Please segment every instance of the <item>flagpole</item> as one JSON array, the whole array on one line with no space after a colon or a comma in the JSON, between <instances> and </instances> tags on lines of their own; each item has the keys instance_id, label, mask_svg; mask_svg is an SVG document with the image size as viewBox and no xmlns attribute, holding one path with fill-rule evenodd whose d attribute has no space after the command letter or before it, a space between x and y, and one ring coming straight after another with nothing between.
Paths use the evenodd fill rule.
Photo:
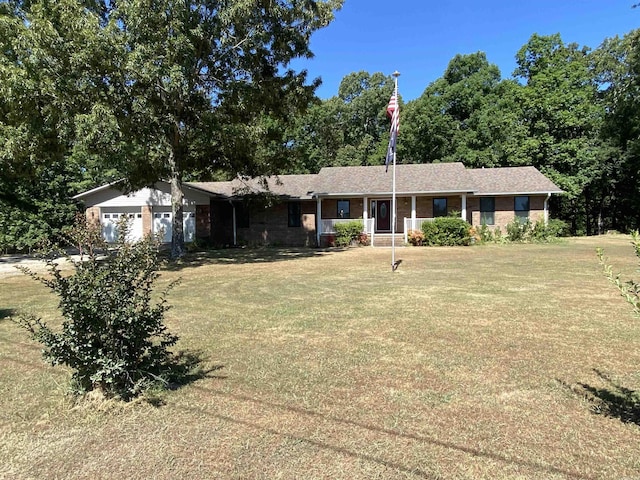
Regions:
<instances>
[{"instance_id":1,"label":"flagpole","mask_svg":"<svg viewBox=\"0 0 640 480\"><path fill-rule=\"evenodd\" d=\"M392 272L396 270L395 251L395 241L396 219L396 152L397 148L394 148L393 152L392 195L392 260L391 262ZM401 74L396 70L392 75L395 81L394 92L395 92L396 102L398 102L398 78ZM396 108L399 108L397 103Z\"/></svg>"}]
</instances>

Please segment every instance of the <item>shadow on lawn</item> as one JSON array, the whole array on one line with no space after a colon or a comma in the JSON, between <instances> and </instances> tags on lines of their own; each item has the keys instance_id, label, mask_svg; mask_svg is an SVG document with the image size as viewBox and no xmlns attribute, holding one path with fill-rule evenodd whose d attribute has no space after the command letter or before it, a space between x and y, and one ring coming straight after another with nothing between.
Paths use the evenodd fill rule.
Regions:
<instances>
[{"instance_id":1,"label":"shadow on lawn","mask_svg":"<svg viewBox=\"0 0 640 480\"><path fill-rule=\"evenodd\" d=\"M574 388L564 382L560 382L574 393L586 399L591 405L591 411L596 414L601 414L610 417L619 419L622 423L633 423L640 426L640 393L622 386L605 373L597 369L592 369L596 374L607 386L603 388L595 387L585 383L578 383Z\"/></svg>"},{"instance_id":2,"label":"shadow on lawn","mask_svg":"<svg viewBox=\"0 0 640 480\"><path fill-rule=\"evenodd\" d=\"M321 257L331 252L337 252L342 250L335 248L328 250L324 249L304 248L287 248L263 247L261 248L232 248L190 253L180 259L168 262L166 269L172 271L177 271L185 268L216 264L226 264L267 263L288 261L306 258Z\"/></svg>"},{"instance_id":3,"label":"shadow on lawn","mask_svg":"<svg viewBox=\"0 0 640 480\"><path fill-rule=\"evenodd\" d=\"M318 418L335 425L343 425L354 428L353 434L356 435L357 429L361 429L377 434L428 444L446 449L461 452L476 457L486 458L493 461L520 466L541 472L542 477L552 474L576 479L589 480L594 477L544 463L539 463L534 460L518 458L497 452L493 452L424 435L396 430L323 413L299 407L267 401L259 398L212 389L200 385L194 387L211 395L223 396L241 402L252 403L261 407L287 411L299 415L299 423L304 422L305 417ZM243 419L215 412L212 415L225 421L263 431L275 435L287 437L298 442L304 442L318 448L327 450L394 469L405 474L426 479L440 478L429 471L413 466L371 455L338 445L288 432L283 428L272 428Z\"/></svg>"},{"instance_id":4,"label":"shadow on lawn","mask_svg":"<svg viewBox=\"0 0 640 480\"><path fill-rule=\"evenodd\" d=\"M174 354L170 363L165 367L164 372L168 378L167 390L177 390L192 383L205 378L226 379L227 375L213 375L213 373L223 369L224 365L215 365L209 368L204 368L203 365L205 359L200 351L186 351L182 350ZM159 396L150 395L147 399L148 402L157 407L163 406L167 403Z\"/></svg>"},{"instance_id":5,"label":"shadow on lawn","mask_svg":"<svg viewBox=\"0 0 640 480\"><path fill-rule=\"evenodd\" d=\"M15 310L10 308L0 308L0 321L10 318L15 312Z\"/></svg>"}]
</instances>

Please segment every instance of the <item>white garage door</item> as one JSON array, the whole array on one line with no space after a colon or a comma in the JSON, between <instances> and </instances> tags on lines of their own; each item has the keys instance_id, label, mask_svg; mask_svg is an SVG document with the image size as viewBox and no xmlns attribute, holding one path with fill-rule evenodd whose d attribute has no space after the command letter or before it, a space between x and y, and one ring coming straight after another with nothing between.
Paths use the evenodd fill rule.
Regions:
<instances>
[{"instance_id":1,"label":"white garage door","mask_svg":"<svg viewBox=\"0 0 640 480\"><path fill-rule=\"evenodd\" d=\"M108 209L103 209L101 213L101 218L102 234L105 241L109 243L115 243L118 239L118 233L117 224L124 217L128 218L129 224L129 233L127 237L127 241L132 242L136 242L142 239L143 233L142 215L137 208L133 210L127 211Z\"/></svg>"},{"instance_id":2,"label":"white garage door","mask_svg":"<svg viewBox=\"0 0 640 480\"><path fill-rule=\"evenodd\" d=\"M172 232L173 216L172 211L158 211L156 207L153 214L153 230L154 234L160 234L162 231L161 241L164 243L171 243ZM183 217L183 229L185 242L192 242L195 238L195 212L184 212Z\"/></svg>"}]
</instances>

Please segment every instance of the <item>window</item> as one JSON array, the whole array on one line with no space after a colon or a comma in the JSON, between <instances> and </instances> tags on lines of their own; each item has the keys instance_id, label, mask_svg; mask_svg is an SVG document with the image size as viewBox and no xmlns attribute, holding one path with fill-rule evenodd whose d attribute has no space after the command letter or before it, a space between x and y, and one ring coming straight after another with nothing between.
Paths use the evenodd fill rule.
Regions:
<instances>
[{"instance_id":1,"label":"window","mask_svg":"<svg viewBox=\"0 0 640 480\"><path fill-rule=\"evenodd\" d=\"M243 203L235 204L236 222L236 226L239 228L249 228L250 224L250 219L249 210L247 206Z\"/></svg>"},{"instance_id":2,"label":"window","mask_svg":"<svg viewBox=\"0 0 640 480\"><path fill-rule=\"evenodd\" d=\"M337 217L340 218L350 218L350 201L348 200L338 200L337 203Z\"/></svg>"},{"instance_id":3,"label":"window","mask_svg":"<svg viewBox=\"0 0 640 480\"><path fill-rule=\"evenodd\" d=\"M433 198L433 217L440 217L447 216L447 198Z\"/></svg>"},{"instance_id":4,"label":"window","mask_svg":"<svg viewBox=\"0 0 640 480\"><path fill-rule=\"evenodd\" d=\"M301 227L301 207L300 202L288 202L288 227Z\"/></svg>"},{"instance_id":5,"label":"window","mask_svg":"<svg viewBox=\"0 0 640 480\"><path fill-rule=\"evenodd\" d=\"M495 197L484 197L480 199L480 225L495 225Z\"/></svg>"},{"instance_id":6,"label":"window","mask_svg":"<svg viewBox=\"0 0 640 480\"><path fill-rule=\"evenodd\" d=\"M514 209L515 217L518 218L521 223L525 223L529 217L529 208L530 210L529 201L529 196L515 196L514 199Z\"/></svg>"}]
</instances>

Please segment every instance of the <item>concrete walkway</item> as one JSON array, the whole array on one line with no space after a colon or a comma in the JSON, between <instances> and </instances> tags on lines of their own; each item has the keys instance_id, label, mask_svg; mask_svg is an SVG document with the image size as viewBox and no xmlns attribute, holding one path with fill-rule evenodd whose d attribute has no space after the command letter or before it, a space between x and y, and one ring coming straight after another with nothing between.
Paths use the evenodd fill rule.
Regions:
<instances>
[{"instance_id":1,"label":"concrete walkway","mask_svg":"<svg viewBox=\"0 0 640 480\"><path fill-rule=\"evenodd\" d=\"M0 278L24 274L15 267L19 266L23 266L35 271L40 272L45 271L46 267L44 261L32 255L26 254L13 254L9 255L0 255ZM65 257L56 258L56 263L61 263L67 261ZM72 258L79 259L79 255L72 255Z\"/></svg>"}]
</instances>

